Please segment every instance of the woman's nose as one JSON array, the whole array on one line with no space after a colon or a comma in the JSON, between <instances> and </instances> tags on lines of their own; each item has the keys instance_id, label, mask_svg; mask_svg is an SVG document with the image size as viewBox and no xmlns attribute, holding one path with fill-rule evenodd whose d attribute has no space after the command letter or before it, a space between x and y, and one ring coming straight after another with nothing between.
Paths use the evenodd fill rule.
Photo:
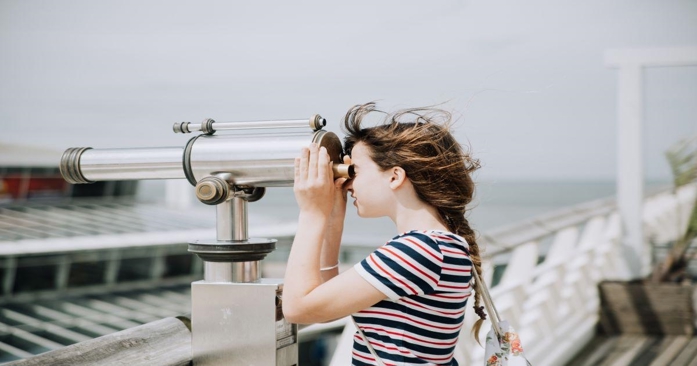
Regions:
<instances>
[{"instance_id":1,"label":"woman's nose","mask_svg":"<svg viewBox=\"0 0 697 366\"><path fill-rule=\"evenodd\" d=\"M349 179L345 184L346 184L346 189L351 192L353 192L352 186L353 184L353 179Z\"/></svg>"}]
</instances>

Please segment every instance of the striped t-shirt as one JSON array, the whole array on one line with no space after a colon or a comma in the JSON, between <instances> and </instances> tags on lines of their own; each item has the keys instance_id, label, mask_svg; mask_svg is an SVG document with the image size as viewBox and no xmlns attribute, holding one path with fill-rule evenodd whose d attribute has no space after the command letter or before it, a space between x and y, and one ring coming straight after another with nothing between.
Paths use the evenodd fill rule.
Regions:
<instances>
[{"instance_id":1,"label":"striped t-shirt","mask_svg":"<svg viewBox=\"0 0 697 366\"><path fill-rule=\"evenodd\" d=\"M355 266L358 273L389 298L357 313L353 314L358 324L385 365L457 365L453 353L464 319L465 306L472 290L470 283L472 266L467 243L464 238L449 232L430 230L426 231L413 231L397 236ZM353 348L353 365L377 365L360 334L355 332Z\"/></svg>"}]
</instances>

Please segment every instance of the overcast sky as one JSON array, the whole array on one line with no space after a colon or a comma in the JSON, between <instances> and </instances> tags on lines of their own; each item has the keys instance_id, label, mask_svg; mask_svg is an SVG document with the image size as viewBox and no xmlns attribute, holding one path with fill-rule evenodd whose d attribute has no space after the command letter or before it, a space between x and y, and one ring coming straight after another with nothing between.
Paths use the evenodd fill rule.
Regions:
<instances>
[{"instance_id":1,"label":"overcast sky","mask_svg":"<svg viewBox=\"0 0 697 366\"><path fill-rule=\"evenodd\" d=\"M111 147L182 146L189 137L171 133L173 121L198 121L209 117L220 121L303 118L322 113L337 132L341 117L351 105L376 100L382 110L442 103L458 117L457 138L470 145L483 164L479 180L611 180L615 178L617 71L604 66L605 49L632 47L697 46L697 1L358 1L344 2L314 1L269 2L199 1L0 1L0 142L50 147L60 151L73 146ZM649 179L667 179L670 175L661 152L680 137L697 134L697 67L649 69L645 72L646 104L644 127L645 176Z\"/></svg>"}]
</instances>

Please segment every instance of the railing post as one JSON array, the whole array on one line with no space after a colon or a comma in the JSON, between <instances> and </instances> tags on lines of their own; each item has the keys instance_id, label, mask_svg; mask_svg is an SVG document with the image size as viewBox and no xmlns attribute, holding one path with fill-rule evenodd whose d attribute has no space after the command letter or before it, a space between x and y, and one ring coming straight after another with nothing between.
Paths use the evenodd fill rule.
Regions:
<instances>
[{"instance_id":1,"label":"railing post","mask_svg":"<svg viewBox=\"0 0 697 366\"><path fill-rule=\"evenodd\" d=\"M617 189L618 207L622 222L622 254L629 266L629 272L621 274L624 279L635 279L648 275L651 269L651 260L648 247L642 231L642 206L644 185L642 151L643 87L643 69L647 67L667 67L697 65L697 47L677 47L673 48L611 49L606 51L605 60L607 66L618 68L618 100L617 119L618 144Z\"/></svg>"},{"instance_id":2,"label":"railing post","mask_svg":"<svg viewBox=\"0 0 697 366\"><path fill-rule=\"evenodd\" d=\"M618 139L617 199L620 216L622 220L622 252L631 272L623 275L627 279L634 279L644 276L645 249L645 245L642 226L643 186L642 152L641 148L642 138L642 123L643 107L642 68L640 64L625 65L620 66L619 70L618 97L618 123L617 127Z\"/></svg>"},{"instance_id":3,"label":"railing post","mask_svg":"<svg viewBox=\"0 0 697 366\"><path fill-rule=\"evenodd\" d=\"M523 309L523 305L527 299L527 289L533 279L533 274L538 262L538 241L531 241L515 248L500 284L496 288L492 290L492 296L496 295L498 312L514 326L520 324Z\"/></svg>"}]
</instances>

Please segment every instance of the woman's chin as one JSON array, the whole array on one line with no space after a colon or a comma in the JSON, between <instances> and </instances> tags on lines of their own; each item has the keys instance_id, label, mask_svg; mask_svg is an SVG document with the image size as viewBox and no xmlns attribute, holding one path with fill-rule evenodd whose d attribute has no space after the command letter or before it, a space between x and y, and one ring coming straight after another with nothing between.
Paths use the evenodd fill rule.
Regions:
<instances>
[{"instance_id":1,"label":"woman's chin","mask_svg":"<svg viewBox=\"0 0 697 366\"><path fill-rule=\"evenodd\" d=\"M367 212L359 207L357 207L357 215L362 218L374 218L383 217L380 215L376 215L375 212Z\"/></svg>"}]
</instances>

